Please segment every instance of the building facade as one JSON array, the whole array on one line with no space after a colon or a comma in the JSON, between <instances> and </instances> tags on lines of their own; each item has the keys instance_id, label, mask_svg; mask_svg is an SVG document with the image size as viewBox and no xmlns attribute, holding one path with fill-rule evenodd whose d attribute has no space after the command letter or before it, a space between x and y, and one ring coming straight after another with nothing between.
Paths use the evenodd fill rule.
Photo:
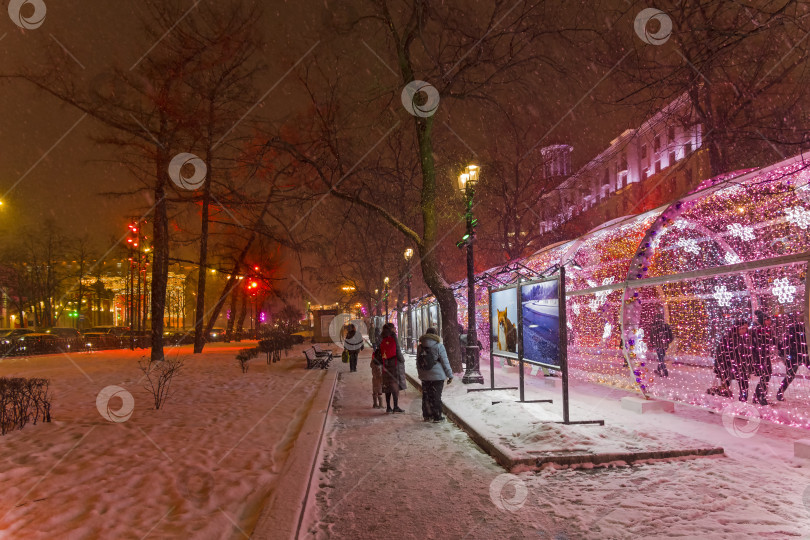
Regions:
<instances>
[{"instance_id":1,"label":"building facade","mask_svg":"<svg viewBox=\"0 0 810 540\"><path fill-rule=\"evenodd\" d=\"M700 124L694 122L688 97L684 94L649 118L638 128L626 130L613 140L607 148L577 171L566 178L553 190L542 198L540 206L541 213L540 232L551 237L564 238L579 234L611 219L648 210L684 194L711 175L706 154L700 151L702 146L702 132ZM560 147L572 148L565 145L543 148L547 163L544 172L548 178L570 168L570 157L567 165L562 161Z\"/></svg>"}]
</instances>

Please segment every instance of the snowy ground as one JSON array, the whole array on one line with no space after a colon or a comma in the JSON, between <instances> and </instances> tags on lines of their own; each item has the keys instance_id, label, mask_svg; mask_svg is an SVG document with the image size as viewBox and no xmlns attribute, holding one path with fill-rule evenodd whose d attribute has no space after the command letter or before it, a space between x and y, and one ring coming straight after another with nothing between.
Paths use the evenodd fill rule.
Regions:
<instances>
[{"instance_id":1,"label":"snowy ground","mask_svg":"<svg viewBox=\"0 0 810 540\"><path fill-rule=\"evenodd\" d=\"M357 374L338 362L331 369L341 372L306 529L310 538L669 538L810 538L810 464L793 458L792 441L809 433L762 422L735 422L733 418L678 404L675 414L637 415L620 409L618 401L626 392L592 384L572 387L573 419L605 418L607 427L581 426L567 433L543 428L543 420L559 418L559 404L506 404L516 393L500 393L504 403L491 406L492 393L476 394L467 414L485 412L493 435L520 452L545 444L595 449L653 439L659 444L679 444L683 438L725 448L727 456L604 467L515 472L510 476L453 424L422 423L419 394L412 388L402 394L403 415L389 415L371 408L369 352L363 352ZM54 423L27 427L0 439L0 538L244 538L253 528L296 444L306 416L316 414L312 400L328 373L305 370L299 353L268 367L260 358L242 375L233 358L239 347L217 344L195 358L185 346L178 351L188 362L165 409L154 411L136 365L144 351L125 351L6 359L0 362L0 375L48 376L55 392ZM109 422L101 416L95 402L101 388L118 384L133 395L135 410L126 422ZM527 398L559 397L557 389L529 376ZM448 399L465 400L466 390L457 379L446 392ZM497 384L513 384L516 369L497 369ZM121 405L116 397L109 403L113 411Z\"/></svg>"},{"instance_id":2,"label":"snowy ground","mask_svg":"<svg viewBox=\"0 0 810 540\"><path fill-rule=\"evenodd\" d=\"M3 359L0 363L0 375L50 377L55 395L52 424L31 425L0 438L0 538L244 538L253 527L289 453L314 395L327 372L307 369L300 351L270 366L261 358L252 361L248 373L242 374L233 356L244 344L210 344L202 356L191 356L189 346L176 349L170 354L184 357L187 365L175 381L173 393L163 409L155 411L149 394L143 389L137 364L146 351L116 351ZM135 410L127 422L110 422L101 416L95 401L100 391L108 385L119 385L132 394ZM123 400L114 397L109 403L112 411L120 409Z\"/></svg>"},{"instance_id":3,"label":"snowy ground","mask_svg":"<svg viewBox=\"0 0 810 540\"><path fill-rule=\"evenodd\" d=\"M763 423L735 421L732 415L718 415L687 406L677 406L675 414L639 415L620 409L618 399L628 393L595 385L576 386L572 392L574 419L606 419L607 428L581 426L567 436L541 429L535 421L559 416L559 404L510 404L500 415L503 436L514 446L525 450L541 442L562 445L593 443L599 435L582 436L582 430L605 430L676 445L683 438L725 448L727 456L578 469L549 468L508 475L453 425L421 422L419 394L410 387L400 403L408 414L389 415L371 408L368 354L362 354L358 373L342 373L321 470L316 514L308 524L310 538L336 538L582 538L810 538L810 463L792 458L792 440L810 435L805 431ZM527 398L541 398L559 391L529 377ZM498 385L509 384L515 373L498 369ZM448 399L465 393L459 379L448 389ZM493 399L489 393L474 400ZM526 428L515 432L521 421Z\"/></svg>"}]
</instances>

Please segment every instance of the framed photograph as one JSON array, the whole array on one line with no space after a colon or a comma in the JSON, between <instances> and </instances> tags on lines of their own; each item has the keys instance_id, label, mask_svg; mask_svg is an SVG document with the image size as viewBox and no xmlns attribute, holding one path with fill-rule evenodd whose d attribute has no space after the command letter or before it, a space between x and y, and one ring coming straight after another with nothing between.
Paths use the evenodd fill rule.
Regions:
<instances>
[{"instance_id":1,"label":"framed photograph","mask_svg":"<svg viewBox=\"0 0 810 540\"><path fill-rule=\"evenodd\" d=\"M518 291L516 285L504 288L492 289L490 297L490 318L492 355L510 358L517 358L518 332L517 324L518 320Z\"/></svg>"},{"instance_id":2,"label":"framed photograph","mask_svg":"<svg viewBox=\"0 0 810 540\"><path fill-rule=\"evenodd\" d=\"M560 347L560 307L559 296L560 292L559 279L555 278L522 283L520 287L522 322L521 335L523 359L529 362L557 369L561 368Z\"/></svg>"}]
</instances>

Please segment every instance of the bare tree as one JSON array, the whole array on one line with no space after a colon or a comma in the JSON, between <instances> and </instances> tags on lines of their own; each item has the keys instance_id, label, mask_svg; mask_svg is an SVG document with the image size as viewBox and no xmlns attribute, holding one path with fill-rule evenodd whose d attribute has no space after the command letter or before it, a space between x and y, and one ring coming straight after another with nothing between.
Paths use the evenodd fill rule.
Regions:
<instances>
[{"instance_id":1,"label":"bare tree","mask_svg":"<svg viewBox=\"0 0 810 540\"><path fill-rule=\"evenodd\" d=\"M809 44L805 38L810 27L810 5L794 0L768 0L742 3L717 0L687 0L659 4L662 15L648 21L638 35L632 31L634 18L648 4L640 2L629 4L609 1L598 7L613 15L606 18L613 30L598 32L605 49L587 43L588 53L615 70L614 84L607 86L610 95L606 100L615 105L629 106L649 113L683 95L687 95L691 109L688 114L670 118L671 124L691 128L697 124L702 125L702 145L708 152L712 175L771 161L808 145L806 114L810 108L806 92L795 91L808 83L807 56ZM662 34L662 43L651 41L645 36Z\"/></svg>"},{"instance_id":2,"label":"bare tree","mask_svg":"<svg viewBox=\"0 0 810 540\"><path fill-rule=\"evenodd\" d=\"M394 3L387 0L374 0L357 9L358 16L346 29L356 44L360 36L397 77L395 86L381 85L375 73L367 84L368 94L358 97L350 90L364 85L356 76L351 79L349 90L337 88L337 84L314 84L312 78L304 77L313 102L318 144L296 144L290 141L280 144L300 162L309 166L330 195L353 203L377 214L397 230L416 248L423 279L441 306L445 341L454 370L461 370L456 301L442 270L440 246L450 228L445 226L441 195L449 186L441 180L451 168L437 170L434 140L436 94L425 95L424 90L433 91L415 81L423 80L431 83L443 101L439 110L450 108L452 102L491 101L506 88L520 86L522 77L544 61L535 46L542 35L556 35L558 30L547 30L548 11L541 13L542 2L513 2L497 1L472 8L465 2L454 1L439 3L417 0ZM375 174L364 171L358 165L371 150L376 150L380 139L400 135L411 149L409 162L419 170L416 182L418 218L412 221L401 209L404 201L395 198L393 203L375 195L386 191ZM403 87L423 90L412 96L410 117L404 112L391 114L389 107L399 103ZM366 129L346 121L344 109L359 102ZM373 129L374 125L394 126L386 130ZM409 128L397 132L399 124ZM343 57L330 59L339 64ZM316 140L313 133L306 141ZM353 136L359 130L364 136Z\"/></svg>"}]
</instances>

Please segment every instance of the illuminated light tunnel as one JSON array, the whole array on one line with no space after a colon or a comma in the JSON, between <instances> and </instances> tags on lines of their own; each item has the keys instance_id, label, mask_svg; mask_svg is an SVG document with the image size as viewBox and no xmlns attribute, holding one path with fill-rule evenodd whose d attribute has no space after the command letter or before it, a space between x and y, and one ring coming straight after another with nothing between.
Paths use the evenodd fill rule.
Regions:
<instances>
[{"instance_id":1,"label":"illuminated light tunnel","mask_svg":"<svg viewBox=\"0 0 810 540\"><path fill-rule=\"evenodd\" d=\"M752 326L758 309L770 316L776 345L771 347L772 373L766 396L769 405L756 405L762 419L810 429L810 369L800 367L780 402L775 395L786 374L786 364L778 349L786 351L788 329L806 329L808 289L806 274L810 250L810 162L796 157L766 168L730 173L707 180L685 197L647 213L613 220L574 240L548 246L526 258L476 275L477 333L483 345L482 360L488 360L489 338L488 288L514 282L521 274L526 278L560 264L566 266L569 373L573 382L585 381L636 391L648 397L671 400L720 411L738 400L740 392L736 379L730 386L731 396L706 393L719 383L714 370L716 348L722 337L741 319ZM656 372L658 361L653 334L654 320L661 314L670 327L674 338L666 350L667 378ZM439 319L431 296L416 300L411 318L415 336ZM466 280L453 285L459 305L460 324L467 326ZM759 377L751 374L748 401L750 405ZM405 336L404 313L399 315L399 332Z\"/></svg>"}]
</instances>

